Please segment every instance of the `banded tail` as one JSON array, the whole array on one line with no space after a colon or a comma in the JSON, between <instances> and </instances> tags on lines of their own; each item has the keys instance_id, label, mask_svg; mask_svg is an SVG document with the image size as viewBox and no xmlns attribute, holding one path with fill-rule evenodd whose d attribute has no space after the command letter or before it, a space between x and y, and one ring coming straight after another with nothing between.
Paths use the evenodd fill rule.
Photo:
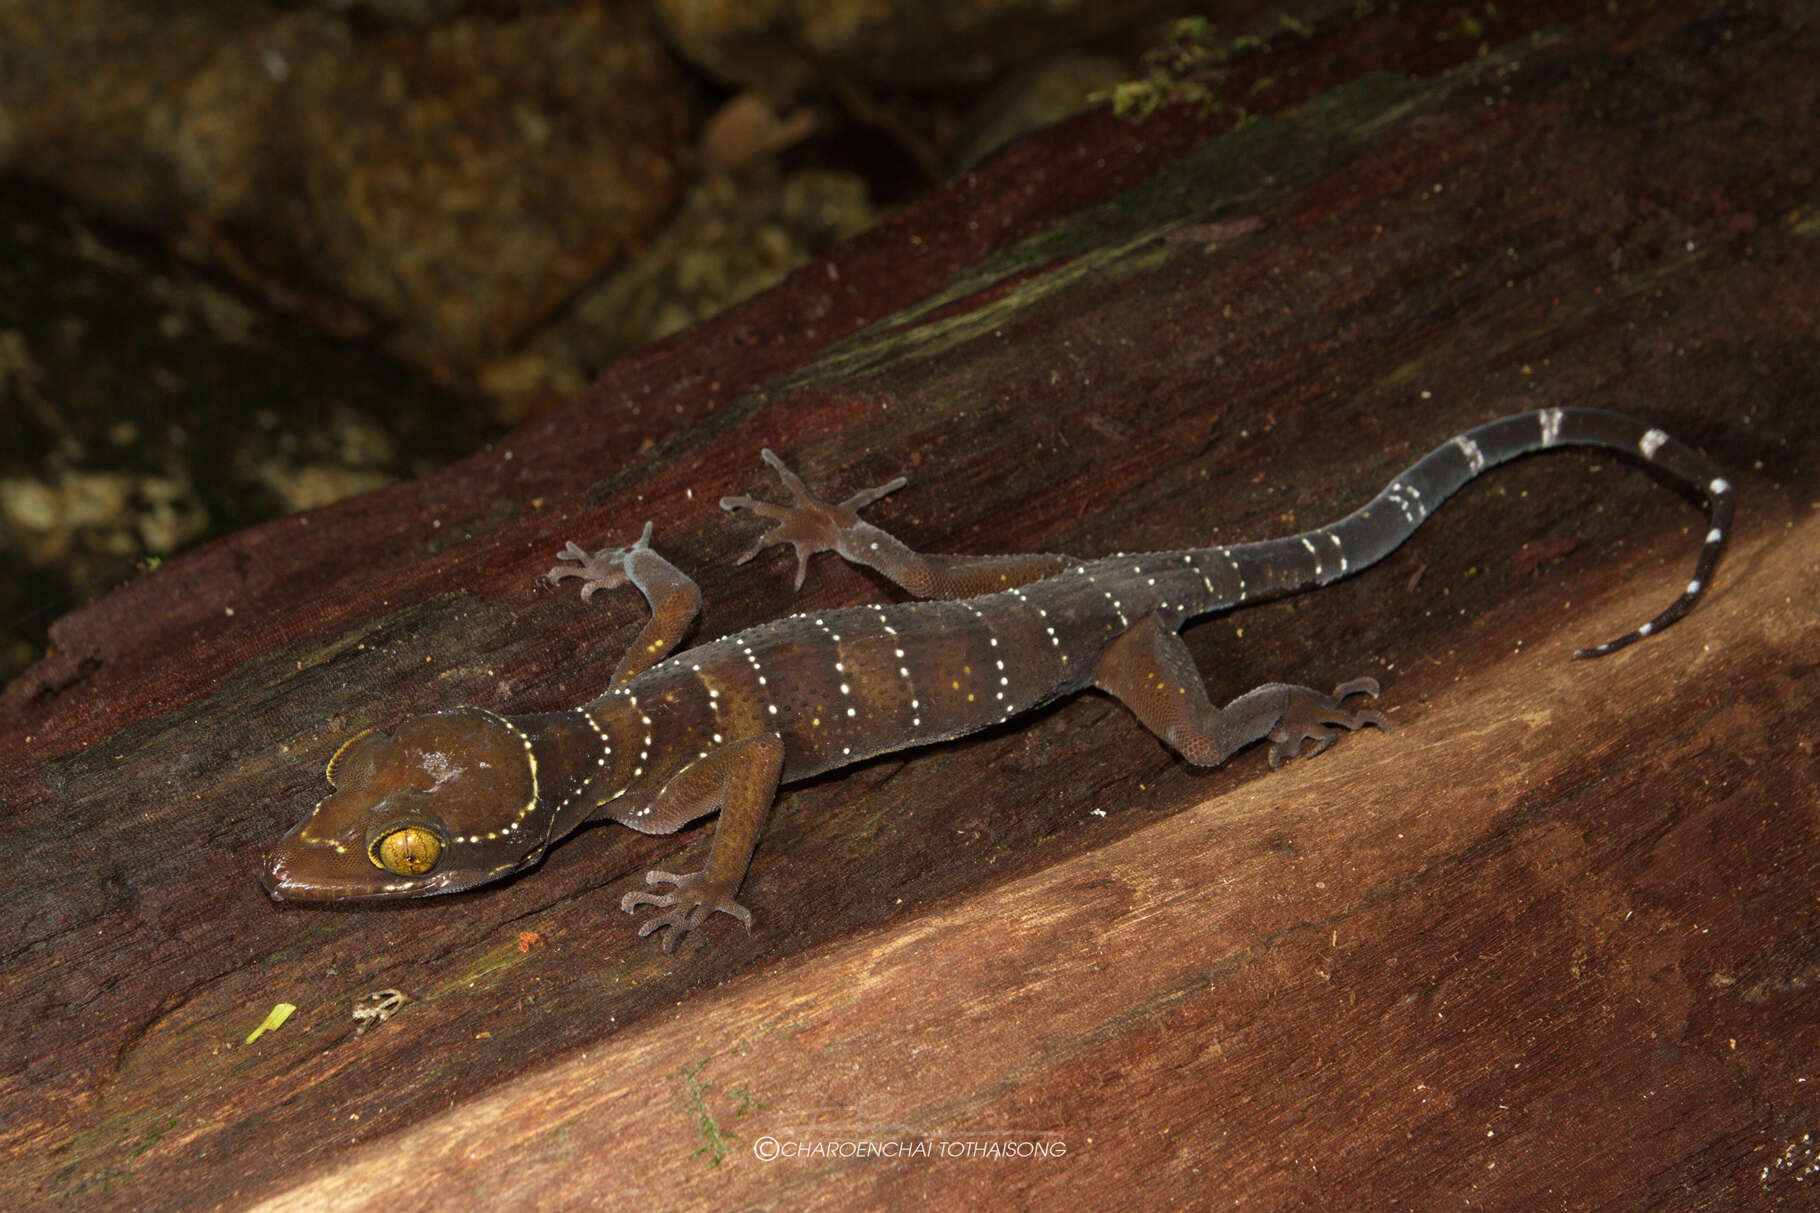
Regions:
<instances>
[{"instance_id":1,"label":"banded tail","mask_svg":"<svg viewBox=\"0 0 1820 1213\"><path fill-rule=\"evenodd\" d=\"M1467 431L1438 446L1396 477L1366 505L1330 525L1286 537L1209 551L1229 562L1246 588L1242 600L1252 601L1334 581L1378 562L1407 540L1444 500L1487 469L1525 455L1566 446L1596 447L1625 453L1661 470L1680 491L1707 502L1711 522L1689 582L1679 597L1648 622L1612 640L1574 652L1580 658L1605 656L1671 625L1688 612L1707 587L1731 526L1735 489L1709 460L1662 430L1625 415L1597 409L1572 407L1546 409L1505 417Z\"/></svg>"}]
</instances>

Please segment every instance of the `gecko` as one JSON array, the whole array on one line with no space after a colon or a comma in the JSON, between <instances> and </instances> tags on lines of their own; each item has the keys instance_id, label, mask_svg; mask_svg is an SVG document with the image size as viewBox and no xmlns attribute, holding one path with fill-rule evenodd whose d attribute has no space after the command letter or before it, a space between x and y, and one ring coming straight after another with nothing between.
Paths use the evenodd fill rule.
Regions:
<instances>
[{"instance_id":1,"label":"gecko","mask_svg":"<svg viewBox=\"0 0 1820 1213\"><path fill-rule=\"evenodd\" d=\"M768 527L739 559L742 564L773 544L793 547L799 591L811 556L826 550L883 574L912 600L801 613L680 650L702 603L698 585L651 547L652 523L632 545L587 552L570 540L547 580L579 579L581 600L631 584L645 596L650 614L597 697L572 710L506 716L484 706L459 707L360 732L338 748L325 771L332 791L264 855L260 879L274 901L339 901L412 898L460 891L523 871L584 823L610 819L647 834L667 834L718 811L705 865L695 872L648 871L645 888L624 894L623 911L650 909L637 934L661 931L665 951L718 912L752 929L753 913L736 898L780 785L890 752L972 734L1089 687L1111 695L1187 763L1210 767L1265 739L1269 766L1325 752L1344 730L1387 726L1373 678L1359 676L1328 691L1270 682L1216 707L1179 630L1192 619L1325 585L1374 565L1408 539L1442 501L1495 464L1556 447L1602 447L1642 462L1709 509L1710 524L1685 590L1648 623L1575 656L1603 657L1681 619L1706 589L1730 528L1735 490L1706 458L1658 428L1620 413L1564 406L1510 416L1471 429L1432 449L1354 513L1322 527L1264 541L1089 559L1049 552L983 556L921 554L858 513L908 483L904 477L826 503L771 450L761 452L791 498L788 505L729 495L720 507L758 515Z\"/></svg>"}]
</instances>

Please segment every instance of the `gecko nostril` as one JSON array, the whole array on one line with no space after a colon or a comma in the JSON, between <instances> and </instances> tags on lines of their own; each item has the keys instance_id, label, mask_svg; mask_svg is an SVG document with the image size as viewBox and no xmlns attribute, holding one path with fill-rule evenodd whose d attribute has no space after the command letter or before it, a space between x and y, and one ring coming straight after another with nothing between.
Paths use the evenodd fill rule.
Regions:
<instances>
[{"instance_id":1,"label":"gecko nostril","mask_svg":"<svg viewBox=\"0 0 1820 1213\"><path fill-rule=\"evenodd\" d=\"M275 899L282 899L284 891L291 883L291 878L284 865L282 858L271 852L267 852L261 859L259 879L267 894Z\"/></svg>"}]
</instances>

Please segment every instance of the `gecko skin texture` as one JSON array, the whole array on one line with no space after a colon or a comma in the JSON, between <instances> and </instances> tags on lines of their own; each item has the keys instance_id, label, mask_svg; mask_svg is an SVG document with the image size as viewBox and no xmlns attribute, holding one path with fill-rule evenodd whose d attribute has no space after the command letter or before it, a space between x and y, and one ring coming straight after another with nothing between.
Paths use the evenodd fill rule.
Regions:
<instances>
[{"instance_id":1,"label":"gecko skin texture","mask_svg":"<svg viewBox=\"0 0 1820 1213\"><path fill-rule=\"evenodd\" d=\"M685 875L651 870L646 883L670 889L626 893L622 909L653 908L638 934L662 930L666 950L718 910L751 927L753 915L735 899L779 785L878 755L973 733L1090 686L1113 696L1186 761L1211 767L1256 741L1269 740L1269 765L1327 750L1341 730L1388 723L1358 699L1377 696L1375 681L1358 677L1327 691L1270 683L1215 707L1178 630L1192 618L1324 585L1375 564L1407 539L1445 498L1492 465L1561 445L1612 449L1649 465L1709 508L1711 523L1686 590L1649 623L1577 656L1601 656L1663 629L1686 613L1707 586L1731 524L1733 488L1705 458L1660 430L1622 414L1559 407L1500 419L1451 438L1418 461L1358 511L1322 528L1262 542L1088 559L1056 554L924 556L858 516L858 510L906 483L901 478L833 505L817 499L774 453L762 452L793 498L789 506L730 496L721 507L752 512L773 524L740 561L777 542L794 547L799 589L809 556L825 550L879 571L917 600L799 614L678 652L702 601L695 583L650 548L651 525L632 546L589 553L570 543L548 579L580 578L582 598L630 583L645 595L652 614L598 698L570 711L510 717L472 706L411 718L388 733L372 728L345 742L326 768L333 791L266 854L261 880L277 901L402 899L466 889L523 870L583 823L606 819L661 835L719 811L705 867Z\"/></svg>"}]
</instances>

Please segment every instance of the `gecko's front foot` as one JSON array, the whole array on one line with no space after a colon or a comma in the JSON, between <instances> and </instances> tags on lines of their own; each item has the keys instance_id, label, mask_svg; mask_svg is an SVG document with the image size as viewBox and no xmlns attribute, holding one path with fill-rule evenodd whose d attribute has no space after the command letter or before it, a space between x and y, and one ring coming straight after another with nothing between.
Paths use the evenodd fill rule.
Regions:
<instances>
[{"instance_id":1,"label":"gecko's front foot","mask_svg":"<svg viewBox=\"0 0 1820 1213\"><path fill-rule=\"evenodd\" d=\"M1379 684L1368 676L1341 683L1330 696L1306 686L1290 686L1288 703L1276 726L1268 735L1272 745L1268 755L1269 766L1275 770L1288 758L1316 756L1332 746L1337 739L1334 727L1355 730L1369 724L1388 732L1390 724L1382 712L1368 708L1349 710L1342 705L1351 695L1362 694L1374 698L1379 694ZM1302 743L1311 739L1317 743L1306 754L1302 754Z\"/></svg>"},{"instance_id":2,"label":"gecko's front foot","mask_svg":"<svg viewBox=\"0 0 1820 1213\"><path fill-rule=\"evenodd\" d=\"M653 532L653 522L647 522L639 540L627 548L604 548L591 555L570 540L558 559L576 561L578 567L557 564L546 573L546 580L553 585L568 577L582 578L581 595L584 601L600 590L619 588L629 581L624 562L630 553L641 549L649 550L649 541Z\"/></svg>"},{"instance_id":3,"label":"gecko's front foot","mask_svg":"<svg viewBox=\"0 0 1820 1213\"><path fill-rule=\"evenodd\" d=\"M673 892L661 894L645 891L628 892L622 899L621 910L630 913L645 905L666 909L665 913L655 915L641 924L638 933L641 938L661 929L668 929L662 944L664 952L673 952L678 940L703 922L714 912L723 912L739 920L750 933L752 926L751 912L733 899L734 888L721 888L710 882L705 871L686 874L674 874L659 870L650 870L646 878L649 885L667 881L675 886Z\"/></svg>"},{"instance_id":4,"label":"gecko's front foot","mask_svg":"<svg viewBox=\"0 0 1820 1213\"><path fill-rule=\"evenodd\" d=\"M859 525L858 510L907 484L907 478L899 477L886 484L859 491L838 505L827 503L813 494L799 476L792 472L774 452L764 448L760 457L776 471L793 500L789 506L781 506L744 496L722 497L720 504L723 510L747 509L777 524L757 539L735 563L746 563L769 545L788 543L794 548L797 564L795 587L801 590L809 557L820 551L838 551L841 534Z\"/></svg>"}]
</instances>

